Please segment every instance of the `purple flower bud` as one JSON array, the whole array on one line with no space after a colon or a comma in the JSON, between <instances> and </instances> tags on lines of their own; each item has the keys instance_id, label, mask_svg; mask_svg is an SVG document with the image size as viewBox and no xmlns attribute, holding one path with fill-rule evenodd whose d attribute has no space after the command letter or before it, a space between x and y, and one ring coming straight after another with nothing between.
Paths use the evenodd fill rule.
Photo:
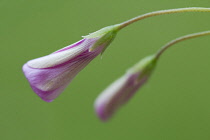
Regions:
<instances>
[{"instance_id":1,"label":"purple flower bud","mask_svg":"<svg viewBox=\"0 0 210 140\"><path fill-rule=\"evenodd\" d=\"M101 120L105 121L109 119L115 112L118 108L127 102L134 94L147 80L151 74L154 68L156 63L156 59L153 55L142 60L137 64L133 67L127 71L127 73L113 83L99 95L95 102L95 109L98 116Z\"/></svg>"},{"instance_id":2,"label":"purple flower bud","mask_svg":"<svg viewBox=\"0 0 210 140\"><path fill-rule=\"evenodd\" d=\"M65 88L82 69L88 64L97 56L104 51L109 44L115 36L117 31L117 26L110 26L102 29L87 36L83 39L76 43L59 50L49 55L43 57L28 61L23 67L23 71L33 90L38 96L45 101L50 102L54 100Z\"/></svg>"}]
</instances>

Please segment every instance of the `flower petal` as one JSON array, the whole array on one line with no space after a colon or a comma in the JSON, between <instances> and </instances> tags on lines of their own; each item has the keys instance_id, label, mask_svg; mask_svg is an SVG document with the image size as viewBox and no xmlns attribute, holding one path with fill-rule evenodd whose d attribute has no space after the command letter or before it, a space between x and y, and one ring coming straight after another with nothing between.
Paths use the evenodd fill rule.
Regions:
<instances>
[{"instance_id":1,"label":"flower petal","mask_svg":"<svg viewBox=\"0 0 210 140\"><path fill-rule=\"evenodd\" d=\"M74 44L68 47L66 47L49 55L39 58L29 61L28 64L30 67L37 68L47 68L56 66L68 61L79 55L83 52L87 50L96 40L97 39L85 39L81 42L83 43L76 43L77 46L74 45Z\"/></svg>"},{"instance_id":2,"label":"flower petal","mask_svg":"<svg viewBox=\"0 0 210 140\"><path fill-rule=\"evenodd\" d=\"M97 113L101 120L105 121L111 117L119 107L127 102L133 95L136 91L142 84L146 82L147 78L147 77L144 78L139 81L137 81L139 74L130 74L128 73L122 77L109 86L107 89L102 92L96 100L95 103L95 108Z\"/></svg>"},{"instance_id":3,"label":"flower petal","mask_svg":"<svg viewBox=\"0 0 210 140\"><path fill-rule=\"evenodd\" d=\"M26 63L23 67L23 71L31 86L35 93L39 96L44 100L47 101L51 101L57 97L73 79L79 72L97 56L101 52L102 48L99 48L93 52L89 52L88 48L83 52L77 56L62 64L53 67L45 68L35 68L30 66L30 63Z\"/></svg>"},{"instance_id":4,"label":"flower petal","mask_svg":"<svg viewBox=\"0 0 210 140\"><path fill-rule=\"evenodd\" d=\"M36 69L32 68L26 64L23 66L23 70L31 86L35 93L36 93L44 100L51 100L51 101L57 97L64 89L73 79L77 74L79 72L97 55L93 55L87 59L82 59L81 61L77 61L73 63L70 63L61 67L59 67L48 69Z\"/></svg>"}]
</instances>

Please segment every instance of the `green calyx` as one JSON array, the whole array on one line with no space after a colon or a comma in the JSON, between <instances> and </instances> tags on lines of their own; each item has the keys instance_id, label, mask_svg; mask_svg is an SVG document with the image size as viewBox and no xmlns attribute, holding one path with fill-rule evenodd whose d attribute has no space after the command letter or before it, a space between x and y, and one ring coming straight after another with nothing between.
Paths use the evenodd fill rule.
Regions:
<instances>
[{"instance_id":1,"label":"green calyx","mask_svg":"<svg viewBox=\"0 0 210 140\"><path fill-rule=\"evenodd\" d=\"M97 47L101 46L105 46L104 47L102 51L102 54L105 50L114 39L116 35L119 30L119 25L111 25L113 26L109 26L101 29L86 36L82 36L85 38L99 38L93 46L89 48L89 51L94 51Z\"/></svg>"},{"instance_id":2,"label":"green calyx","mask_svg":"<svg viewBox=\"0 0 210 140\"><path fill-rule=\"evenodd\" d=\"M99 37L111 32L117 32L119 30L119 26L121 25L115 24L117 25L113 25L105 27L95 32L88 34L90 35L82 36L85 38L94 38Z\"/></svg>"},{"instance_id":3,"label":"green calyx","mask_svg":"<svg viewBox=\"0 0 210 140\"><path fill-rule=\"evenodd\" d=\"M136 73L140 72L140 74L138 78L139 79L140 79L145 76L149 76L152 72L156 65L157 59L155 55L151 55L151 56L146 57L140 61L127 71L129 72L127 73Z\"/></svg>"}]
</instances>

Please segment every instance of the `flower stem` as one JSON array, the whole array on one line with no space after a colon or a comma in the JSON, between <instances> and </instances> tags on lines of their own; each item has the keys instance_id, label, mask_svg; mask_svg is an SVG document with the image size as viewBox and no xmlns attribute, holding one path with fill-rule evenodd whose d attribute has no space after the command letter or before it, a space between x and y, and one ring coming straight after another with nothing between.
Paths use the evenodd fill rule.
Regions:
<instances>
[{"instance_id":1,"label":"flower stem","mask_svg":"<svg viewBox=\"0 0 210 140\"><path fill-rule=\"evenodd\" d=\"M121 29L137 21L150 17L159 15L168 14L176 13L189 12L210 12L210 8L194 7L191 7L187 8L182 8L172 9L164 10L156 11L144 14L131 19L122 23L118 24L118 26L119 24L118 29Z\"/></svg>"},{"instance_id":2,"label":"flower stem","mask_svg":"<svg viewBox=\"0 0 210 140\"><path fill-rule=\"evenodd\" d=\"M210 31L204 31L202 32L196 33L183 36L169 42L160 49L159 50L156 54L155 54L157 59L160 57L163 52L173 45L182 41L183 41L194 38L203 36L208 35L210 35Z\"/></svg>"}]
</instances>

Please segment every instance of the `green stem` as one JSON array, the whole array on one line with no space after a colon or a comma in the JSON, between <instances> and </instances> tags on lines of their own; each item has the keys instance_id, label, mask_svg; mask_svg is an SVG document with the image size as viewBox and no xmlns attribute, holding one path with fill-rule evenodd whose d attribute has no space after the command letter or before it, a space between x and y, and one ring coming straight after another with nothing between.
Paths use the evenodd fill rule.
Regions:
<instances>
[{"instance_id":1,"label":"green stem","mask_svg":"<svg viewBox=\"0 0 210 140\"><path fill-rule=\"evenodd\" d=\"M190 12L210 12L210 8L194 7L190 7L188 8L180 8L174 9L162 10L148 13L138 16L122 23L118 24L118 26L119 24L118 29L121 29L137 21L150 17L159 15L168 14L175 13Z\"/></svg>"},{"instance_id":2,"label":"green stem","mask_svg":"<svg viewBox=\"0 0 210 140\"><path fill-rule=\"evenodd\" d=\"M210 31L203 31L205 32L201 32L187 35L183 36L169 42L160 49L159 50L156 54L155 54L157 59L160 57L163 52L173 45L180 42L185 40L194 38L203 36L208 35L210 35Z\"/></svg>"}]
</instances>

